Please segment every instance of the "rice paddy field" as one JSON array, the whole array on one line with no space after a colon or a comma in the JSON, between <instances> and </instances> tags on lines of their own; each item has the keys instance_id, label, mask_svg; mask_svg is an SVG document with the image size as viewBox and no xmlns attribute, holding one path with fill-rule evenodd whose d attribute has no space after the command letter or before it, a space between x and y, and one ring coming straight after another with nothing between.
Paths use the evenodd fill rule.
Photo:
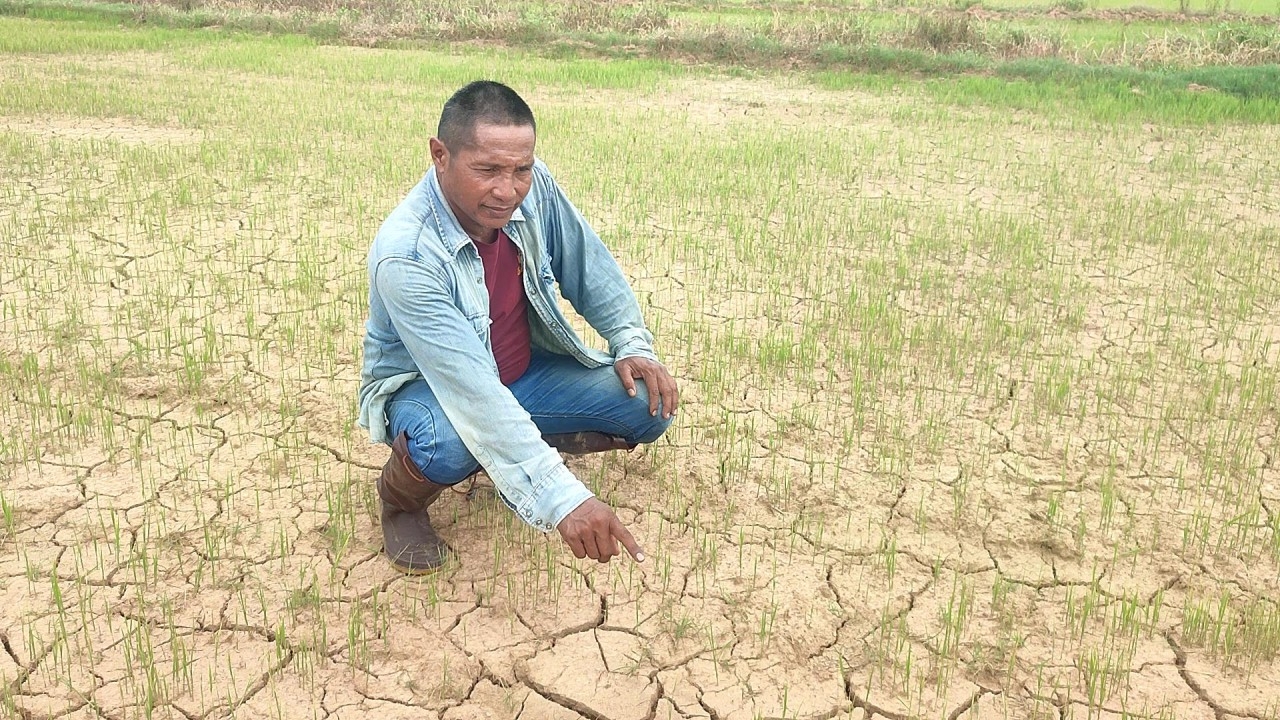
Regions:
<instances>
[{"instance_id":1,"label":"rice paddy field","mask_svg":"<svg viewBox=\"0 0 1280 720\"><path fill-rule=\"evenodd\" d=\"M1054 74L1007 73L1004 63L954 72L847 69L832 61L758 64L482 42L327 44L324 37L121 20L124 15L9 5L0 17L0 719L668 719L1280 719L1280 107L1275 65L1162 64L1138 52L1133 28L1092 4L1073 27L1098 29ZM507 81L528 99L539 119L538 152L618 257L684 395L678 421L660 442L635 452L570 459L570 468L621 514L648 557L598 566L517 522L483 479L446 496L431 511L458 560L433 577L402 577L382 559L374 480L388 453L354 424L367 286L364 256L380 221L428 168L427 143L447 95L478 76ZM1273 32L1275 7L1231 5L1241 15L1178 26L1159 13L1144 19L1171 33L1217 33L1226 23ZM682 5L666 15L751 12L723 3Z\"/></svg>"}]
</instances>

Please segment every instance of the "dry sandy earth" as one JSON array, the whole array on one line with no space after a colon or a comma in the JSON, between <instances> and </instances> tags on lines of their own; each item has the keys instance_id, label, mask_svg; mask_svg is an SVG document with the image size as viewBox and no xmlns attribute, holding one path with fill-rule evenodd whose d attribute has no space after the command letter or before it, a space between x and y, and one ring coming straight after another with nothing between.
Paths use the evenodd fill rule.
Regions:
<instances>
[{"instance_id":1,"label":"dry sandy earth","mask_svg":"<svg viewBox=\"0 0 1280 720\"><path fill-rule=\"evenodd\" d=\"M43 718L713 718L1277 718L1280 694L1280 468L1276 467L1280 170L1263 148L1280 146L1273 128L1232 128L1240 142L1224 143L1202 129L1057 125L1038 116L932 109L928 98L825 92L786 82L672 80L655 93L593 92L591 106L622 123L666 118L696 145L767 124L782 135L808 124L834 134L829 154L860 153L855 174L802 164L794 176L795 205L695 199L703 182L722 194L750 178L688 167L690 204L664 206L565 174L631 274L688 400L675 430L654 448L569 464L617 508L647 548L648 562L597 567L516 523L483 485L443 498L434 514L460 562L431 579L402 578L381 559L371 483L387 454L352 427L367 239L410 175L385 178L356 210L349 185L291 156L247 180L200 177L200 148L228 147L232 165L244 130L115 117L0 117L0 139L9 144L0 199L0 389L4 391L0 549L0 717ZM581 97L550 87L534 96L563 131ZM174 66L132 59L116 69L146 87ZM286 95L273 77L230 73L213 79ZM568 144L548 147L563 168L594 161ZM810 272L781 282L761 255ZM56 74L64 60L31 59L26 72ZM91 67L112 77L109 55Z\"/></svg>"}]
</instances>

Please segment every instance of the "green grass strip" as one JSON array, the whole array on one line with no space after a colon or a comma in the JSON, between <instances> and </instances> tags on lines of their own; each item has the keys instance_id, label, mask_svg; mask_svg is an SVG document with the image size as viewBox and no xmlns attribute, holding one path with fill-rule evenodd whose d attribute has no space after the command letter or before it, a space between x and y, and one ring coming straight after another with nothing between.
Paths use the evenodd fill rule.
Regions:
<instances>
[{"instance_id":1,"label":"green grass strip","mask_svg":"<svg viewBox=\"0 0 1280 720\"><path fill-rule=\"evenodd\" d=\"M1280 122L1280 65L1214 66L1191 68L1143 68L1115 65L1084 65L1057 58L1005 60L973 52L940 53L871 44L851 47L831 44L809 49L797 57L796 49L766 36L747 37L678 35L655 40L641 40L614 32L576 33L570 38L549 35L532 25L528 32L505 37L503 44L553 57L592 55L622 59L663 58L712 64L730 72L770 71L788 65L813 74L822 87L892 88L910 82L944 102L959 105L984 105L1043 112L1067 112L1102 122L1155 120L1178 124L1234 122L1272 124ZM203 10L183 11L166 7L53 0L0 0L0 15L67 23L70 27L49 33L0 33L0 51L29 53L139 50L154 49L179 39L176 31L216 26L216 32L185 35L183 42L209 42L230 33L281 34L300 40L340 43L346 41L323 15L269 15L258 13L212 14ZM440 47L443 40L414 38L383 42L389 46ZM121 25L149 31L122 34Z\"/></svg>"}]
</instances>

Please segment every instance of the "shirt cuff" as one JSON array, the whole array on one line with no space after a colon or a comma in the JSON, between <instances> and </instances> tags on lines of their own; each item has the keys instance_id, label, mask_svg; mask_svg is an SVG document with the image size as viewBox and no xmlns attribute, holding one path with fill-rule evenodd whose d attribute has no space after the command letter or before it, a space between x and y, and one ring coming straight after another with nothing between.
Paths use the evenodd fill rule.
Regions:
<instances>
[{"instance_id":1,"label":"shirt cuff","mask_svg":"<svg viewBox=\"0 0 1280 720\"><path fill-rule=\"evenodd\" d=\"M630 357L642 357L659 362L660 361L652 345L642 336L637 336L617 346L614 352L614 357L615 361Z\"/></svg>"},{"instance_id":2,"label":"shirt cuff","mask_svg":"<svg viewBox=\"0 0 1280 720\"><path fill-rule=\"evenodd\" d=\"M526 519L534 528L544 533L551 533L563 519L594 495L567 467L561 465L545 483L540 487L531 503L534 507L533 517Z\"/></svg>"}]
</instances>

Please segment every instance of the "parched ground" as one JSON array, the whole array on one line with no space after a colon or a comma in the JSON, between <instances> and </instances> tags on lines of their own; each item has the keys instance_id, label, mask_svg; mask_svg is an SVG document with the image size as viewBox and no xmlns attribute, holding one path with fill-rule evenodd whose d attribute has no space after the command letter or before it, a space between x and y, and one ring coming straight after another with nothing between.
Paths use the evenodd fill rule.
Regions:
<instances>
[{"instance_id":1,"label":"parched ground","mask_svg":"<svg viewBox=\"0 0 1280 720\"><path fill-rule=\"evenodd\" d=\"M1056 111L1014 112L950 105L911 83L870 91L826 91L790 77L725 78L632 65L313 47L272 40L217 41L201 36L141 48L8 55L0 74L0 717L27 718L712 718L1274 718L1280 715L1280 472L1276 459L1280 294L1280 133L1273 127L1102 122ZM489 73L525 89L541 120L540 152L619 256L686 396L676 427L653 448L570 461L581 478L617 507L646 549L647 562L595 566L515 521L482 480L442 499L434 513L459 562L432 578L403 578L381 560L372 482L387 453L352 424L365 298L364 252L380 220L425 168L425 143L441 100L464 79ZM76 32L56 25L4 20L5 32Z\"/></svg>"}]
</instances>

